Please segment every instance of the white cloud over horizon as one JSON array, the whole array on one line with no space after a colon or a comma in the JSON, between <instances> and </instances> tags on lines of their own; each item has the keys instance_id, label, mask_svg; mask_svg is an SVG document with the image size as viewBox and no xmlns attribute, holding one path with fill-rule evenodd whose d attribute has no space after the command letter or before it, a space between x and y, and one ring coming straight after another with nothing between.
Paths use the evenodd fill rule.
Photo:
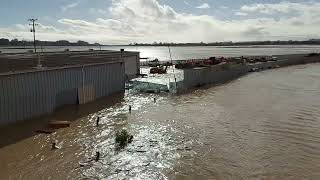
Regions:
<instances>
[{"instance_id":1,"label":"white cloud over horizon","mask_svg":"<svg viewBox=\"0 0 320 180\"><path fill-rule=\"evenodd\" d=\"M61 10L64 12L70 9L77 7L79 4L79 2L75 2L75 3L68 4L64 6L61 7Z\"/></svg>"},{"instance_id":2,"label":"white cloud over horizon","mask_svg":"<svg viewBox=\"0 0 320 180\"><path fill-rule=\"evenodd\" d=\"M242 17L226 20L219 19L211 15L198 15L180 12L165 4L161 4L156 0L112 0L111 7L103 9L88 9L91 13L95 13L99 17L92 21L65 17L58 20L59 28L40 24L37 31L37 37L42 40L59 40L64 39L72 41L83 40L91 42L96 42L108 44L125 44L135 42L184 42L198 42L235 41L270 40L300 40L310 38L319 38L318 32L320 27L320 3L298 3L282 2L275 4L252 4L244 5L234 13L235 16ZM31 35L27 24L17 24L16 26L3 28L0 27L0 37L4 37L26 39L31 39ZM110 16L106 16L107 12Z\"/></svg>"},{"instance_id":3,"label":"white cloud over horizon","mask_svg":"<svg viewBox=\"0 0 320 180\"><path fill-rule=\"evenodd\" d=\"M211 6L207 3L205 3L201 4L201 5L196 7L196 8L201 9L209 9L210 7Z\"/></svg>"},{"instance_id":4,"label":"white cloud over horizon","mask_svg":"<svg viewBox=\"0 0 320 180\"><path fill-rule=\"evenodd\" d=\"M312 2L298 3L297 3L285 1L275 4L267 3L263 4L259 3L255 4L247 5L242 6L241 9L243 12L254 13L258 12L259 13L267 14L284 13L296 12L305 13L309 13L305 11L313 11L311 12L319 11L320 3L318 2Z\"/></svg>"},{"instance_id":5,"label":"white cloud over horizon","mask_svg":"<svg viewBox=\"0 0 320 180\"><path fill-rule=\"evenodd\" d=\"M244 12L236 12L235 15L240 16L247 16L248 14Z\"/></svg>"}]
</instances>

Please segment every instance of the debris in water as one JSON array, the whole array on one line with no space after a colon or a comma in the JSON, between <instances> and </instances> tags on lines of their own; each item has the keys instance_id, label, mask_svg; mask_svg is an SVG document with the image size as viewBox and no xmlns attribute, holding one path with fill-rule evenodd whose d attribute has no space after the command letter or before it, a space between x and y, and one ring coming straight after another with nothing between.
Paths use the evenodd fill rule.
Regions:
<instances>
[{"instance_id":1,"label":"debris in water","mask_svg":"<svg viewBox=\"0 0 320 180\"><path fill-rule=\"evenodd\" d=\"M59 146L57 140L54 140L56 141L52 143L52 150L59 149L60 149L62 144L61 145L61 142Z\"/></svg>"},{"instance_id":2,"label":"debris in water","mask_svg":"<svg viewBox=\"0 0 320 180\"><path fill-rule=\"evenodd\" d=\"M141 165L144 166L148 166L152 163L149 162L148 163Z\"/></svg>"},{"instance_id":3,"label":"debris in water","mask_svg":"<svg viewBox=\"0 0 320 180\"><path fill-rule=\"evenodd\" d=\"M128 140L128 143L131 143L133 140L133 136L131 134Z\"/></svg>"},{"instance_id":4,"label":"debris in water","mask_svg":"<svg viewBox=\"0 0 320 180\"><path fill-rule=\"evenodd\" d=\"M80 167L88 166L92 164L92 161L98 162L100 159L100 152L98 151L96 151L96 155L93 157L87 159L89 160L84 161L80 161L79 163Z\"/></svg>"},{"instance_id":5,"label":"debris in water","mask_svg":"<svg viewBox=\"0 0 320 180\"><path fill-rule=\"evenodd\" d=\"M58 149L56 146L56 142L53 142L52 145L52 149Z\"/></svg>"},{"instance_id":6,"label":"debris in water","mask_svg":"<svg viewBox=\"0 0 320 180\"><path fill-rule=\"evenodd\" d=\"M87 162L79 162L80 167L88 166L90 164Z\"/></svg>"},{"instance_id":7,"label":"debris in water","mask_svg":"<svg viewBox=\"0 0 320 180\"><path fill-rule=\"evenodd\" d=\"M57 129L62 128L70 127L70 122L68 121L50 121L49 124L50 127L53 128Z\"/></svg>"},{"instance_id":8,"label":"debris in water","mask_svg":"<svg viewBox=\"0 0 320 180\"><path fill-rule=\"evenodd\" d=\"M131 105L129 105L129 111L131 114L131 109L132 109Z\"/></svg>"},{"instance_id":9,"label":"debris in water","mask_svg":"<svg viewBox=\"0 0 320 180\"><path fill-rule=\"evenodd\" d=\"M55 130L50 128L51 129L41 129L36 131L36 133L49 134L51 134L55 132Z\"/></svg>"},{"instance_id":10,"label":"debris in water","mask_svg":"<svg viewBox=\"0 0 320 180\"><path fill-rule=\"evenodd\" d=\"M100 119L99 115L96 120L96 127L100 126L99 125Z\"/></svg>"},{"instance_id":11,"label":"debris in water","mask_svg":"<svg viewBox=\"0 0 320 180\"><path fill-rule=\"evenodd\" d=\"M136 150L136 152L140 153L144 153L148 151L144 150Z\"/></svg>"},{"instance_id":12,"label":"debris in water","mask_svg":"<svg viewBox=\"0 0 320 180\"><path fill-rule=\"evenodd\" d=\"M100 152L98 150L96 153L95 160L96 162L99 161L100 157Z\"/></svg>"}]
</instances>

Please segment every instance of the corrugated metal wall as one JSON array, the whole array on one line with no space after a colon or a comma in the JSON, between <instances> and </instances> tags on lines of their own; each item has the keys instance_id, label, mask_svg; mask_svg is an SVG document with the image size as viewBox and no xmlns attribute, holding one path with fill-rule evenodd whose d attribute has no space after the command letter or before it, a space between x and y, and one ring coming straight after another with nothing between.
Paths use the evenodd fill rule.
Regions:
<instances>
[{"instance_id":1,"label":"corrugated metal wall","mask_svg":"<svg viewBox=\"0 0 320 180\"><path fill-rule=\"evenodd\" d=\"M207 84L219 84L239 77L249 72L250 69L255 68L262 70L273 68L278 66L283 67L293 65L309 63L320 62L320 57L307 57L304 55L282 55L281 58L277 61L260 63L243 65L242 64L232 65L213 66L205 68L191 69L185 69L184 72L183 88L180 89L186 89L190 87Z\"/></svg>"},{"instance_id":2,"label":"corrugated metal wall","mask_svg":"<svg viewBox=\"0 0 320 180\"><path fill-rule=\"evenodd\" d=\"M135 56L128 56L124 57L125 67L125 72L129 80L130 79L135 78L138 73L139 75L140 71L140 56L139 54Z\"/></svg>"},{"instance_id":3,"label":"corrugated metal wall","mask_svg":"<svg viewBox=\"0 0 320 180\"><path fill-rule=\"evenodd\" d=\"M94 92L94 99L110 95L114 93L124 91L125 73L124 64L119 62L120 63L114 63L63 68L32 72L7 75L0 75L0 124L4 124L11 123L41 115L47 113L53 112L57 108L67 104L75 104L79 103L79 90L83 87L92 87Z\"/></svg>"}]
</instances>

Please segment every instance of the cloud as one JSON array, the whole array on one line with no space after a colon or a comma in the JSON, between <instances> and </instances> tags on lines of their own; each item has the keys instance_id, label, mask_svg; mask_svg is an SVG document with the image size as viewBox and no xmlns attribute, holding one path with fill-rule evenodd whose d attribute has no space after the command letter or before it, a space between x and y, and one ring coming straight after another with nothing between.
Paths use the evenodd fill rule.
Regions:
<instances>
[{"instance_id":1,"label":"cloud","mask_svg":"<svg viewBox=\"0 0 320 180\"><path fill-rule=\"evenodd\" d=\"M68 10L76 7L80 4L77 2L73 3L60 7L62 8L60 9L64 12L68 11Z\"/></svg>"},{"instance_id":2,"label":"cloud","mask_svg":"<svg viewBox=\"0 0 320 180\"><path fill-rule=\"evenodd\" d=\"M201 4L201 5L196 7L196 8L201 9L209 9L210 7L211 6L207 3L205 3Z\"/></svg>"},{"instance_id":3,"label":"cloud","mask_svg":"<svg viewBox=\"0 0 320 180\"><path fill-rule=\"evenodd\" d=\"M184 4L188 6L190 6L190 3L186 1L184 1Z\"/></svg>"},{"instance_id":4,"label":"cloud","mask_svg":"<svg viewBox=\"0 0 320 180\"><path fill-rule=\"evenodd\" d=\"M318 11L320 7L320 3L314 3L310 2L302 3L296 3L284 1L284 2L277 3L273 4L269 3L261 4L262 3L258 4L245 5L241 7L242 12L255 13L271 14L280 13L289 13L298 12L303 13L307 11Z\"/></svg>"},{"instance_id":5,"label":"cloud","mask_svg":"<svg viewBox=\"0 0 320 180\"><path fill-rule=\"evenodd\" d=\"M173 19L176 17L177 13L170 6L164 5L160 5L158 1L156 0L121 0L117 1L113 1L113 5L110 9L111 12L114 17L127 19L128 18L143 18L147 20L161 19L164 20Z\"/></svg>"},{"instance_id":6,"label":"cloud","mask_svg":"<svg viewBox=\"0 0 320 180\"><path fill-rule=\"evenodd\" d=\"M102 15L103 16L108 14L108 11L104 9L102 9L90 8L89 11L90 14L100 16Z\"/></svg>"},{"instance_id":7,"label":"cloud","mask_svg":"<svg viewBox=\"0 0 320 180\"><path fill-rule=\"evenodd\" d=\"M235 15L240 16L247 16L248 14L244 12L236 12Z\"/></svg>"},{"instance_id":8,"label":"cloud","mask_svg":"<svg viewBox=\"0 0 320 180\"><path fill-rule=\"evenodd\" d=\"M257 26L255 27L253 27L249 28L242 33L245 35L247 35L259 37L261 39L263 39L263 36L269 35L267 34L269 33L264 30L267 28L260 26L261 27Z\"/></svg>"},{"instance_id":9,"label":"cloud","mask_svg":"<svg viewBox=\"0 0 320 180\"><path fill-rule=\"evenodd\" d=\"M60 33L64 31L59 30L56 28L52 26L47 26L40 23L36 23L39 24L36 27L36 32L38 32L38 31L43 33L44 32L52 33L53 32ZM31 28L31 26L27 24L16 24L15 26L18 30L23 31L30 32Z\"/></svg>"},{"instance_id":10,"label":"cloud","mask_svg":"<svg viewBox=\"0 0 320 180\"><path fill-rule=\"evenodd\" d=\"M41 24L38 28L37 33L37 37L42 40L55 40L64 39L73 41L80 40L110 44L125 44L133 42L177 42L198 42L235 41L270 40L302 40L308 37L319 38L318 32L320 27L320 20L319 3L295 3L261 4L260 5L254 4L244 6L236 12L236 15L241 15L244 17L235 19L222 20L210 15L198 15L180 12L165 4L161 4L158 0L113 0L109 9L100 9L104 12L96 14L99 17L92 21L80 19L73 19L66 17L58 20L59 28ZM9 28L0 28L0 36L12 38L16 37L20 38L31 39L32 35L29 30L29 26L20 24ZM272 13L282 13L275 18L269 14ZM246 14L251 16L244 16Z\"/></svg>"}]
</instances>

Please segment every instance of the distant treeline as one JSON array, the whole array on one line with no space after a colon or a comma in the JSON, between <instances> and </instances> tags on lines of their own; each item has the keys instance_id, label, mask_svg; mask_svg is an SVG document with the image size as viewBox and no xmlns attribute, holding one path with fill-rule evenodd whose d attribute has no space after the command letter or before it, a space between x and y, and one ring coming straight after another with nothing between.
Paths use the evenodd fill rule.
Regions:
<instances>
[{"instance_id":1,"label":"distant treeline","mask_svg":"<svg viewBox=\"0 0 320 180\"><path fill-rule=\"evenodd\" d=\"M130 43L129 46L234 46L255 45L320 45L320 39L309 39L311 40L299 41L295 41L291 40L287 41L258 41L236 42L231 42L233 41L225 42L216 42L206 43L202 42L198 43L171 43L165 42L143 43ZM50 41L40 41L36 41L37 46L98 46L102 45L98 43L91 44L87 42L79 40L80 41L74 42L70 42L66 40ZM20 40L16 39L9 40L9 39L0 38L0 46L33 46L33 41Z\"/></svg>"},{"instance_id":2,"label":"distant treeline","mask_svg":"<svg viewBox=\"0 0 320 180\"><path fill-rule=\"evenodd\" d=\"M320 39L309 39L311 40L301 41L295 41L291 40L287 41L258 41L238 42L231 42L233 41L227 42L216 42L206 43L202 42L198 43L173 43L159 42L155 42L151 44L145 43L132 43L128 45L135 46L234 46L253 45L320 45Z\"/></svg>"},{"instance_id":3,"label":"distant treeline","mask_svg":"<svg viewBox=\"0 0 320 180\"><path fill-rule=\"evenodd\" d=\"M52 41L39 41L37 40L36 42L37 46L98 46L101 44L97 43L91 44L87 42L79 40L80 41L74 42L70 42L66 40ZM0 38L0 46L33 46L33 41L29 41L14 39L11 40L2 38L1 40Z\"/></svg>"}]
</instances>

